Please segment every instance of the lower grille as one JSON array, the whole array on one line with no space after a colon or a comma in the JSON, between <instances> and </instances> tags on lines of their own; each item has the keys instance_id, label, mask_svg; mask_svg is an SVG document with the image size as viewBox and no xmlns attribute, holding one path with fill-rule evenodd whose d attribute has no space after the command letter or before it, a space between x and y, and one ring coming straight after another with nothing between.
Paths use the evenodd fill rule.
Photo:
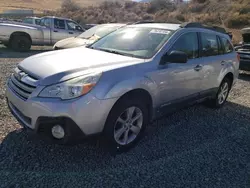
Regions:
<instances>
[{"instance_id":1,"label":"lower grille","mask_svg":"<svg viewBox=\"0 0 250 188\"><path fill-rule=\"evenodd\" d=\"M19 120L26 124L26 126L29 125L30 127L31 123L31 118L30 118L26 116L20 111L11 103L10 102L8 103L10 108L16 117L18 117L18 121Z\"/></svg>"}]
</instances>

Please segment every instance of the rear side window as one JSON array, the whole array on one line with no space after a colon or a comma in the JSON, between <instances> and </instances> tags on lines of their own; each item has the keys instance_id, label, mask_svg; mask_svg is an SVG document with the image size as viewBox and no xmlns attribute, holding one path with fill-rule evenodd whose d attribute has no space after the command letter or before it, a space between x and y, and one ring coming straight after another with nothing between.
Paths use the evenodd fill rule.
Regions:
<instances>
[{"instance_id":1,"label":"rear side window","mask_svg":"<svg viewBox=\"0 0 250 188\"><path fill-rule=\"evenodd\" d=\"M194 33L188 33L184 34L179 38L177 40L170 50L169 52L174 51L180 51L185 52L188 56L189 60L190 59L198 58L198 38L197 33L193 32Z\"/></svg>"},{"instance_id":2,"label":"rear side window","mask_svg":"<svg viewBox=\"0 0 250 188\"><path fill-rule=\"evenodd\" d=\"M221 37L219 38L221 38L222 48L225 54L226 53L231 53L233 51L233 47L231 43L230 43L228 39Z\"/></svg>"},{"instance_id":3,"label":"rear side window","mask_svg":"<svg viewBox=\"0 0 250 188\"><path fill-rule=\"evenodd\" d=\"M201 40L202 48L201 52L203 57L214 56L219 54L219 48L217 39L216 35L212 34L205 33L201 33Z\"/></svg>"},{"instance_id":4,"label":"rear side window","mask_svg":"<svg viewBox=\"0 0 250 188\"><path fill-rule=\"evenodd\" d=\"M65 21L60 19L54 19L54 27L58 29L65 29Z\"/></svg>"}]
</instances>

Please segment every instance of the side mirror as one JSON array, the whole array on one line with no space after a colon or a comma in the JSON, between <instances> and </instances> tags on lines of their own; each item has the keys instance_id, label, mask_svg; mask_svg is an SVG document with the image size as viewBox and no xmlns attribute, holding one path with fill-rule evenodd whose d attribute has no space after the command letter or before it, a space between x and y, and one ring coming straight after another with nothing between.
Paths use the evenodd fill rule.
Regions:
<instances>
[{"instance_id":1,"label":"side mirror","mask_svg":"<svg viewBox=\"0 0 250 188\"><path fill-rule=\"evenodd\" d=\"M177 51L171 51L170 53L163 56L161 60L160 64L163 65L167 63L186 63L188 60L188 56L185 52Z\"/></svg>"}]
</instances>

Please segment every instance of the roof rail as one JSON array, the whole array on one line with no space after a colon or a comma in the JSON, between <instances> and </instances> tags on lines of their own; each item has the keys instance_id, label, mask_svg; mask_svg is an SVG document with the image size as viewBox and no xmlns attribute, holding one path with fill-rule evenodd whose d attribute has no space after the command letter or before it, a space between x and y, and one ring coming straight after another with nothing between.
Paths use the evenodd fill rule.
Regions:
<instances>
[{"instance_id":1,"label":"roof rail","mask_svg":"<svg viewBox=\"0 0 250 188\"><path fill-rule=\"evenodd\" d=\"M211 30L225 34L229 35L229 36L232 40L232 34L231 32L227 32L225 28L217 26L211 25L212 26L205 25L201 23L197 22L188 22L181 24L181 26L179 27L186 28L202 28Z\"/></svg>"}]
</instances>

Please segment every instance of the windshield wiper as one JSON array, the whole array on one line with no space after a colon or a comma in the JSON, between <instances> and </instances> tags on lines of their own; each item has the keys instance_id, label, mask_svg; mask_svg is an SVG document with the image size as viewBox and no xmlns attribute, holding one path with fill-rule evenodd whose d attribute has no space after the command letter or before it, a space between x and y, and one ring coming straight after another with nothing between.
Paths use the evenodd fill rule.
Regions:
<instances>
[{"instance_id":1,"label":"windshield wiper","mask_svg":"<svg viewBox=\"0 0 250 188\"><path fill-rule=\"evenodd\" d=\"M127 56L136 57L134 55L130 54L117 51L109 49L99 48L94 48L101 51L105 51L106 52L120 55Z\"/></svg>"}]
</instances>

